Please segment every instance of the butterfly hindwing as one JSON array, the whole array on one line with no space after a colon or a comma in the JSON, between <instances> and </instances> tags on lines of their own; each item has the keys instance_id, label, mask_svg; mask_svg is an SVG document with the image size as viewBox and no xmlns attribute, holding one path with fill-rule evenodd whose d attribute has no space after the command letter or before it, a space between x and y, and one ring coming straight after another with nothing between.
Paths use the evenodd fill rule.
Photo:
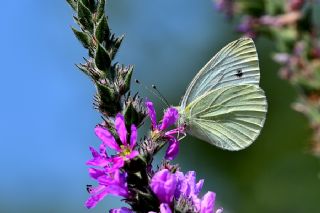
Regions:
<instances>
[{"instance_id":1,"label":"butterfly hindwing","mask_svg":"<svg viewBox=\"0 0 320 213\"><path fill-rule=\"evenodd\" d=\"M264 123L267 110L267 101L263 90L255 85L237 85L235 86L228 86L212 90L199 97L191 103L185 110L188 127L188 133L223 149L232 150L240 150L250 145L257 137L259 135Z\"/></svg>"},{"instance_id":2,"label":"butterfly hindwing","mask_svg":"<svg viewBox=\"0 0 320 213\"><path fill-rule=\"evenodd\" d=\"M218 52L199 72L192 81L189 86L182 100L181 105L183 109L190 103L198 97L203 94L211 90L225 87L233 85L248 84L257 85L259 84L260 76L258 58L257 52L254 43L251 38L241 38L237 40L230 43Z\"/></svg>"}]
</instances>

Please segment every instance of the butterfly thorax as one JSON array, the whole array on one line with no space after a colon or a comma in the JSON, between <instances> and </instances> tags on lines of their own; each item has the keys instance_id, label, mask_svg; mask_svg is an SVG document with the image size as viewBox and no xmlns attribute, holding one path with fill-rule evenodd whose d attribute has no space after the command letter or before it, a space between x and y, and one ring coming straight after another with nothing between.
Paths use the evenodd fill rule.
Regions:
<instances>
[{"instance_id":1,"label":"butterfly thorax","mask_svg":"<svg viewBox=\"0 0 320 213\"><path fill-rule=\"evenodd\" d=\"M156 129L154 130L152 130L151 133L151 138L153 141L157 141L158 140L164 136L164 133Z\"/></svg>"},{"instance_id":2,"label":"butterfly thorax","mask_svg":"<svg viewBox=\"0 0 320 213\"><path fill-rule=\"evenodd\" d=\"M188 116L190 112L191 111L187 109L182 107L174 107L178 110L179 116L179 118L177 124L178 127L184 126L188 127L189 121Z\"/></svg>"}]
</instances>

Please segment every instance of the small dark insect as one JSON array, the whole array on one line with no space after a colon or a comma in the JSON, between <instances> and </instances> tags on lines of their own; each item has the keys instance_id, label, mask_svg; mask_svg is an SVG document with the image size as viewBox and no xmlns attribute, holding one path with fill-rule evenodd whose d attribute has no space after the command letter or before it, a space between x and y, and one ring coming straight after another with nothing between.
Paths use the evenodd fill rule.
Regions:
<instances>
[{"instance_id":1,"label":"small dark insect","mask_svg":"<svg viewBox=\"0 0 320 213\"><path fill-rule=\"evenodd\" d=\"M93 189L93 186L91 185L87 185L86 188L88 193L91 193Z\"/></svg>"},{"instance_id":2,"label":"small dark insect","mask_svg":"<svg viewBox=\"0 0 320 213\"><path fill-rule=\"evenodd\" d=\"M237 74L235 74L236 76L240 78L241 76L242 78L243 72L241 70L237 70Z\"/></svg>"}]
</instances>

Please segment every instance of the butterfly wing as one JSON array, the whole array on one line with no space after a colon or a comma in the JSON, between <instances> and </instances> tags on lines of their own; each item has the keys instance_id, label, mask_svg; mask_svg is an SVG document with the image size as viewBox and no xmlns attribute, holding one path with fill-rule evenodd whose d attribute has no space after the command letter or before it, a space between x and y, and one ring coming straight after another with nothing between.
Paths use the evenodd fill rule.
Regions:
<instances>
[{"instance_id":1,"label":"butterfly wing","mask_svg":"<svg viewBox=\"0 0 320 213\"><path fill-rule=\"evenodd\" d=\"M232 85L247 84L259 85L260 76L258 58L257 52L254 43L251 38L241 38L237 40L232 42L227 45L222 49L202 68L194 78L190 84L182 100L181 105L183 109L190 103L198 97L208 91Z\"/></svg>"},{"instance_id":2,"label":"butterfly wing","mask_svg":"<svg viewBox=\"0 0 320 213\"><path fill-rule=\"evenodd\" d=\"M238 85L234 86L228 86L215 89L199 97L189 105L185 110L185 114L188 128L187 132L192 135L198 138L208 142L221 148L234 151L242 149L250 145L258 136L264 124L267 110L267 101L263 90L255 85Z\"/></svg>"}]
</instances>

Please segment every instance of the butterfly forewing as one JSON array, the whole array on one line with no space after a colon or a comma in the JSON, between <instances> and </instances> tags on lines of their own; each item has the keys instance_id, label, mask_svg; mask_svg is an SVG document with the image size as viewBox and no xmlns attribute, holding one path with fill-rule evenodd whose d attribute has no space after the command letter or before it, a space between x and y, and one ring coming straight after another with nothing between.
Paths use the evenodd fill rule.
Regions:
<instances>
[{"instance_id":1,"label":"butterfly forewing","mask_svg":"<svg viewBox=\"0 0 320 213\"><path fill-rule=\"evenodd\" d=\"M188 125L188 132L196 137L208 142L221 148L229 150L240 150L250 145L257 137L259 135L265 120L267 109L267 103L265 95L262 89L255 85L237 85L235 86L228 86L212 90L199 97L190 104L186 109L186 117Z\"/></svg>"},{"instance_id":2,"label":"butterfly forewing","mask_svg":"<svg viewBox=\"0 0 320 213\"><path fill-rule=\"evenodd\" d=\"M211 90L225 87L233 85L247 84L258 85L260 78L258 58L256 49L252 39L248 38L242 38L237 40L230 43L217 53L199 72L192 81L189 86L183 98L181 103L181 107L184 108L198 97Z\"/></svg>"}]
</instances>

